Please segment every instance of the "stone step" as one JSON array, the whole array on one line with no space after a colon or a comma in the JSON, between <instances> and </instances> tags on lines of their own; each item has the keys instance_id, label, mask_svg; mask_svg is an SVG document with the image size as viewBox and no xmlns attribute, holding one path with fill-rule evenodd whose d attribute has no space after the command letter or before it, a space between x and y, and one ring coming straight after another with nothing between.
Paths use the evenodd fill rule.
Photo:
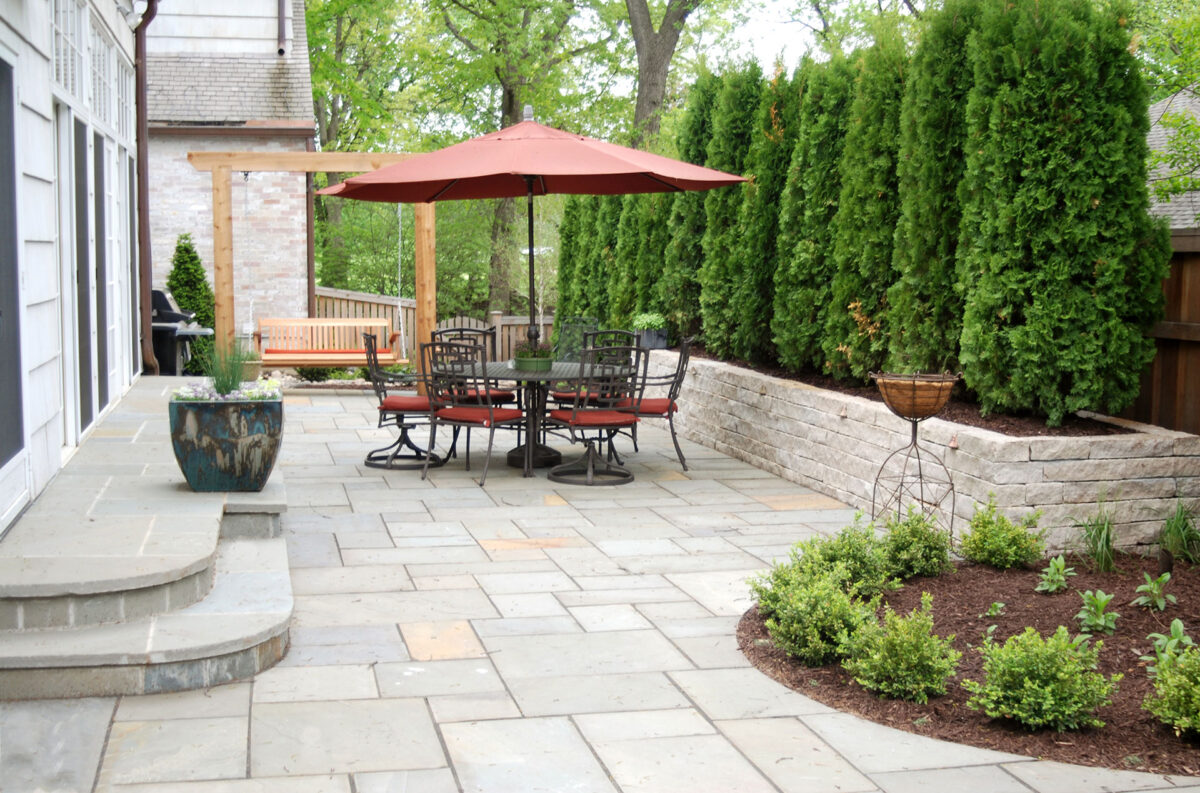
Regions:
<instances>
[{"instance_id":1,"label":"stone step","mask_svg":"<svg viewBox=\"0 0 1200 793\"><path fill-rule=\"evenodd\" d=\"M137 486L116 494L116 487L105 481L80 482L84 477L63 476L72 493L94 491L84 518L63 518L72 513L54 498L42 499L19 523L0 548L0 631L68 628L119 623L177 611L203 599L212 588L212 564L221 537L279 537L280 514L286 510L286 490L281 473L276 473L260 493L181 493L177 476L170 479L138 478Z\"/></svg>"},{"instance_id":2,"label":"stone step","mask_svg":"<svg viewBox=\"0 0 1200 793\"><path fill-rule=\"evenodd\" d=\"M216 555L211 589L202 600L176 611L105 625L94 625L65 629L0 631L0 699L16 699L147 694L206 687L249 677L277 662L286 650L293 602L285 541L277 537L266 539L227 539L220 542Z\"/></svg>"}]
</instances>

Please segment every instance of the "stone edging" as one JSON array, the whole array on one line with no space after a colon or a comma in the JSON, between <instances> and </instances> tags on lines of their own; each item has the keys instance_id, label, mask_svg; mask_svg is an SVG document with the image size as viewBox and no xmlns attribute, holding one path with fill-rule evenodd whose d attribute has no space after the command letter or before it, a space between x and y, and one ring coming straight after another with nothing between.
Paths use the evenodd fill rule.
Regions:
<instances>
[{"instance_id":1,"label":"stone edging","mask_svg":"<svg viewBox=\"0 0 1200 793\"><path fill-rule=\"evenodd\" d=\"M990 492L1007 515L1015 517L1039 508L1049 548L1071 548L1078 532L1074 522L1095 516L1101 499L1115 520L1117 546L1132 547L1154 544L1165 518L1180 500L1200 512L1200 436L1119 419L1094 416L1133 429L1135 434L1085 437L1014 437L934 418L921 423L919 440L942 458L953 479L957 495L954 524L956 533L965 527L977 503L986 503ZM689 439L840 500L870 513L874 478L888 453L909 443L910 425L890 412L883 403L825 390L716 361L692 359L682 393L676 426ZM653 352L650 368L663 375L674 369L675 351Z\"/></svg>"}]
</instances>

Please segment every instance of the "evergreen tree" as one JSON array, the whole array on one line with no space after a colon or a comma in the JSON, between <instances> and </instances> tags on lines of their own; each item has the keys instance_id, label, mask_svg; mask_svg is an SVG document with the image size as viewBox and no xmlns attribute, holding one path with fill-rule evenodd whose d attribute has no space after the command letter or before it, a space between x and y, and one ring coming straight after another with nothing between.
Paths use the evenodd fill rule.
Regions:
<instances>
[{"instance_id":1,"label":"evergreen tree","mask_svg":"<svg viewBox=\"0 0 1200 793\"><path fill-rule=\"evenodd\" d=\"M963 173L967 95L974 81L967 57L967 37L977 26L981 0L949 0L943 8L933 14L916 48L909 71L901 113L901 145L898 166L900 215L896 228L893 261L896 280L888 292L889 371L928 372L957 369L958 342L962 327L962 297L956 289L955 261L961 215L956 193Z\"/></svg>"},{"instance_id":2,"label":"evergreen tree","mask_svg":"<svg viewBox=\"0 0 1200 793\"><path fill-rule=\"evenodd\" d=\"M1067 413L1082 409L1116 412L1136 398L1141 372L1154 355L1154 343L1143 333L1161 314L1170 238L1164 224L1149 217L1146 172L1147 97L1125 26L1128 10L1120 1L1103 7L1087 0L1017 0L1009 4L987 6L969 50L975 78L967 109L968 139L958 277L966 288L961 357L966 383L978 393L983 410L1035 410L1057 425Z\"/></svg>"},{"instance_id":3,"label":"evergreen tree","mask_svg":"<svg viewBox=\"0 0 1200 793\"><path fill-rule=\"evenodd\" d=\"M780 67L762 92L755 122L754 134L747 160L747 169L752 179L745 187L738 225L742 233L742 244L734 253L731 263L733 290L730 302L730 311L733 322L732 351L740 358L761 362L775 360L771 335L771 318L774 300L774 277L778 260L777 239L781 198L796 137L798 117L799 69L795 80L790 80Z\"/></svg>"},{"instance_id":4,"label":"evergreen tree","mask_svg":"<svg viewBox=\"0 0 1200 793\"><path fill-rule=\"evenodd\" d=\"M184 233L179 236L172 257L172 267L167 278L167 287L182 311L195 313L195 323L203 327L215 328L215 296L190 234ZM196 337L190 343L191 357L184 366L183 374L197 375L202 373L202 361L211 355L214 343L212 337Z\"/></svg>"},{"instance_id":5,"label":"evergreen tree","mask_svg":"<svg viewBox=\"0 0 1200 793\"><path fill-rule=\"evenodd\" d=\"M798 124L799 130L782 199L772 326L779 361L786 367L798 370L809 366L822 370L825 359L821 347L833 273L832 238L841 187L840 164L846 132L849 106L853 93L854 70L849 60L836 54L825 64L808 62L801 68L809 74L799 79L803 86Z\"/></svg>"},{"instance_id":6,"label":"evergreen tree","mask_svg":"<svg viewBox=\"0 0 1200 793\"><path fill-rule=\"evenodd\" d=\"M732 354L733 333L738 319L732 300L737 276L736 264L741 254L743 239L738 220L746 189L744 185L708 191L705 197L706 225L702 242L703 258L698 275L700 286L700 305L704 342L707 350L719 356ZM755 62L748 62L725 76L713 118L713 135L708 147L708 166L737 175L744 172L753 134L756 112L763 89L761 67Z\"/></svg>"},{"instance_id":7,"label":"evergreen tree","mask_svg":"<svg viewBox=\"0 0 1200 793\"><path fill-rule=\"evenodd\" d=\"M610 272L608 282L609 322L612 327L626 328L636 308L638 284L637 259L641 241L640 237L641 215L645 204L649 197L646 193L623 196L617 230L614 266Z\"/></svg>"},{"instance_id":8,"label":"evergreen tree","mask_svg":"<svg viewBox=\"0 0 1200 793\"><path fill-rule=\"evenodd\" d=\"M841 165L842 186L835 220L833 255L835 269L822 346L830 372L837 377L853 377L866 381L870 370L880 367L886 350L886 291L894 279L891 265L894 234L899 208L896 180L896 161L899 145L899 119L907 57L902 38L891 16L878 19L874 44L861 53Z\"/></svg>"},{"instance_id":9,"label":"evergreen tree","mask_svg":"<svg viewBox=\"0 0 1200 793\"><path fill-rule=\"evenodd\" d=\"M593 235L587 248L586 271L582 283L581 297L583 316L595 317L603 323L610 323L610 310L608 296L608 279L615 262L617 232L623 196L605 195L593 200L596 206Z\"/></svg>"},{"instance_id":10,"label":"evergreen tree","mask_svg":"<svg viewBox=\"0 0 1200 793\"><path fill-rule=\"evenodd\" d=\"M557 281L558 304L555 308L555 323L557 328L559 318L579 315L575 304L577 297L572 288L578 277L578 264L582 257L580 243L582 202L579 197L572 195L567 197L559 227L559 235Z\"/></svg>"},{"instance_id":11,"label":"evergreen tree","mask_svg":"<svg viewBox=\"0 0 1200 793\"><path fill-rule=\"evenodd\" d=\"M640 242L635 263L637 288L635 313L650 312L664 313L664 306L658 287L663 275L664 258L670 238L668 216L674 203L675 193L656 193L648 195L640 213L638 237Z\"/></svg>"},{"instance_id":12,"label":"evergreen tree","mask_svg":"<svg viewBox=\"0 0 1200 793\"><path fill-rule=\"evenodd\" d=\"M704 209L705 195L700 192L689 191L674 194L668 222L669 240L664 257L662 277L656 290L668 320L682 336L694 335L700 329L699 283L697 275L703 256L701 243L704 233L706 218ZM687 108L677 141L680 159L703 166L707 163L707 148L712 136L712 119L716 98L721 86L722 78L704 71L689 90Z\"/></svg>"},{"instance_id":13,"label":"evergreen tree","mask_svg":"<svg viewBox=\"0 0 1200 793\"><path fill-rule=\"evenodd\" d=\"M569 316L595 316L589 313L592 301L588 291L588 287L596 236L596 219L599 200L597 196L581 196L576 199L578 207L578 228L573 277L566 287L572 312Z\"/></svg>"}]
</instances>

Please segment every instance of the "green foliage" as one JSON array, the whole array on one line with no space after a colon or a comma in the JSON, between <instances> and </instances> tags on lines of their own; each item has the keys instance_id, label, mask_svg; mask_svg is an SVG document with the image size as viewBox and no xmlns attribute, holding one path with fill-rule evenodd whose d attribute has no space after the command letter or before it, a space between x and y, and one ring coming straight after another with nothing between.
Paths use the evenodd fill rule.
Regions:
<instances>
[{"instance_id":1,"label":"green foliage","mask_svg":"<svg viewBox=\"0 0 1200 793\"><path fill-rule=\"evenodd\" d=\"M821 344L834 270L831 248L841 185L840 164L853 90L854 70L849 60L836 54L826 63L805 62L803 69L808 75L797 80L803 85L798 134L781 203L772 329L780 363L791 369L822 368L825 360Z\"/></svg>"},{"instance_id":2,"label":"green foliage","mask_svg":"<svg viewBox=\"0 0 1200 793\"><path fill-rule=\"evenodd\" d=\"M1200 649L1190 647L1177 654L1173 663L1165 666L1160 663L1154 682L1155 693L1144 700L1143 708L1154 714L1165 724L1173 728L1177 735L1200 732Z\"/></svg>"},{"instance_id":3,"label":"green foliage","mask_svg":"<svg viewBox=\"0 0 1200 793\"><path fill-rule=\"evenodd\" d=\"M901 142L897 172L901 209L895 232L893 261L897 281L888 289L889 371L930 372L956 369L958 341L962 325L962 300L955 288L955 262L961 213L956 194L964 169L964 145L966 138L966 99L972 84L972 72L967 61L967 38L976 27L981 8L980 0L952 0L927 16L928 25L921 33L907 77L900 121Z\"/></svg>"},{"instance_id":4,"label":"green foliage","mask_svg":"<svg viewBox=\"0 0 1200 793\"><path fill-rule=\"evenodd\" d=\"M581 244L583 206L585 199L573 195L567 197L559 230L559 260L557 276L558 280L557 289L559 298L555 314L556 323L561 318L580 315L578 308L578 294L574 286L578 281L578 268L584 254Z\"/></svg>"},{"instance_id":5,"label":"green foliage","mask_svg":"<svg viewBox=\"0 0 1200 793\"><path fill-rule=\"evenodd\" d=\"M1165 592L1165 588L1171 577L1170 572L1165 572L1153 580L1148 573L1143 572L1145 583L1137 587L1135 591L1140 594L1132 601L1132 605L1143 606L1152 610L1164 611L1168 603L1173 604L1178 603L1175 595Z\"/></svg>"},{"instance_id":6,"label":"green foliage","mask_svg":"<svg viewBox=\"0 0 1200 793\"><path fill-rule=\"evenodd\" d=\"M649 194L636 194L623 197L617 229L614 261L609 276L607 292L609 309L608 322L611 327L626 328L637 306L638 281L637 260L641 242L641 223L644 207L648 203Z\"/></svg>"},{"instance_id":7,"label":"green foliage","mask_svg":"<svg viewBox=\"0 0 1200 793\"><path fill-rule=\"evenodd\" d=\"M774 279L778 258L777 238L779 218L779 203L784 187L797 132L799 87L780 68L774 74L761 93L746 169L751 181L744 188L744 199L739 211L740 249L730 260L731 290L728 309L732 331L731 350L734 355L745 360L774 361L770 327L774 298Z\"/></svg>"},{"instance_id":8,"label":"green foliage","mask_svg":"<svg viewBox=\"0 0 1200 793\"><path fill-rule=\"evenodd\" d=\"M993 618L1003 616L1006 604L1003 602L995 601L990 604L988 609L982 614L979 616L984 617Z\"/></svg>"},{"instance_id":9,"label":"green foliage","mask_svg":"<svg viewBox=\"0 0 1200 793\"><path fill-rule=\"evenodd\" d=\"M1036 512L1025 517L1018 523L1014 523L998 511L994 495L990 495L988 503L982 510L977 504L961 546L961 552L965 558L1000 569L1029 566L1041 558L1044 550L1043 532L1033 532L1041 512Z\"/></svg>"},{"instance_id":10,"label":"green foliage","mask_svg":"<svg viewBox=\"0 0 1200 793\"><path fill-rule=\"evenodd\" d=\"M1152 655L1143 655L1139 659L1147 662L1147 673L1152 678L1156 677L1159 670L1173 665L1181 653L1187 649L1196 647L1195 643L1187 633L1181 620L1177 618L1172 620L1168 634L1152 633L1147 636L1148 640L1152 642Z\"/></svg>"},{"instance_id":11,"label":"green foliage","mask_svg":"<svg viewBox=\"0 0 1200 793\"><path fill-rule=\"evenodd\" d=\"M1082 632L1087 634L1104 633L1110 635L1114 632L1119 613L1105 611L1115 595L1106 594L1103 590L1089 590L1080 594L1084 605L1077 614L1076 619L1080 621Z\"/></svg>"},{"instance_id":12,"label":"green foliage","mask_svg":"<svg viewBox=\"0 0 1200 793\"><path fill-rule=\"evenodd\" d=\"M965 680L962 685L972 693L967 705L993 718L1013 719L1029 729L1049 728L1058 731L1104 726L1094 711L1107 704L1122 676L1118 674L1107 679L1096 670L1100 642L1090 649L1085 636L1072 640L1065 627L1060 626L1049 638L1043 639L1032 626L1000 645L988 640L980 648L983 658L984 682Z\"/></svg>"},{"instance_id":13,"label":"green foliage","mask_svg":"<svg viewBox=\"0 0 1200 793\"><path fill-rule=\"evenodd\" d=\"M703 258L702 240L706 232L705 193L688 191L675 194L668 220L669 238L663 262L662 277L658 284L658 297L669 320L682 336L694 335L700 328L700 290L698 274ZM680 159L704 166L707 162L707 147L712 137L716 98L721 88L722 78L703 71L689 91L686 114L679 133L677 144Z\"/></svg>"},{"instance_id":14,"label":"green foliage","mask_svg":"<svg viewBox=\"0 0 1200 793\"><path fill-rule=\"evenodd\" d=\"M1200 563L1200 531L1197 527L1194 515L1182 502L1177 502L1175 510L1165 521L1159 537L1159 542L1161 549L1171 554L1175 558L1183 559L1193 564Z\"/></svg>"},{"instance_id":15,"label":"green foliage","mask_svg":"<svg viewBox=\"0 0 1200 793\"><path fill-rule=\"evenodd\" d=\"M220 395L227 395L236 390L243 384L246 364L258 360L257 351L236 340L224 349L214 344L209 346L197 354L203 374L211 379L213 390Z\"/></svg>"},{"instance_id":16,"label":"green foliage","mask_svg":"<svg viewBox=\"0 0 1200 793\"><path fill-rule=\"evenodd\" d=\"M642 312L634 315L629 321L628 326L631 330L651 330L666 328L666 319L660 312Z\"/></svg>"},{"instance_id":17,"label":"green foliage","mask_svg":"<svg viewBox=\"0 0 1200 793\"><path fill-rule=\"evenodd\" d=\"M606 195L598 198L594 233L583 273L582 310L584 315L599 317L608 324L613 324L609 294L609 274L616 266L616 254L618 231L624 196Z\"/></svg>"},{"instance_id":18,"label":"green foliage","mask_svg":"<svg viewBox=\"0 0 1200 793\"><path fill-rule=\"evenodd\" d=\"M325 382L331 378L335 370L333 367L296 367L295 372L300 379L306 382Z\"/></svg>"},{"instance_id":19,"label":"green foliage","mask_svg":"<svg viewBox=\"0 0 1200 793\"><path fill-rule=\"evenodd\" d=\"M640 205L638 240L635 268L636 293L635 312L663 312L665 308L657 287L663 279L664 258L670 238L668 216L674 203L675 195L668 193L648 194Z\"/></svg>"},{"instance_id":20,"label":"green foliage","mask_svg":"<svg viewBox=\"0 0 1200 793\"><path fill-rule=\"evenodd\" d=\"M836 564L794 579L789 586L776 594L771 615L764 622L775 644L805 665L818 666L831 662L841 655L840 647L860 628L874 619L875 604L860 602L847 591L854 588L848 570L843 564Z\"/></svg>"},{"instance_id":21,"label":"green foliage","mask_svg":"<svg viewBox=\"0 0 1200 793\"><path fill-rule=\"evenodd\" d=\"M904 519L893 516L888 519L883 544L891 575L904 579L916 576L932 577L953 569L949 556L951 542L949 533L941 530L931 516L917 511L912 506Z\"/></svg>"},{"instance_id":22,"label":"green foliage","mask_svg":"<svg viewBox=\"0 0 1200 793\"><path fill-rule=\"evenodd\" d=\"M1068 586L1067 579L1076 575L1074 568L1066 566L1065 557L1061 554L1050 560L1046 568L1041 572L1039 581L1034 591L1052 594L1065 590Z\"/></svg>"},{"instance_id":23,"label":"green foliage","mask_svg":"<svg viewBox=\"0 0 1200 793\"><path fill-rule=\"evenodd\" d=\"M741 185L707 191L705 198L706 223L702 242L703 258L698 275L703 336L706 349L720 357L733 353L733 335L739 319L735 312L732 299L739 275L737 264L744 254L744 241L738 221L747 186ZM740 175L746 170L749 151L754 132L755 118L763 88L762 68L755 61L748 61L725 74L716 102L713 119L713 134L708 147L708 167Z\"/></svg>"},{"instance_id":24,"label":"green foliage","mask_svg":"<svg viewBox=\"0 0 1200 793\"><path fill-rule=\"evenodd\" d=\"M1111 516L1102 504L1095 517L1076 522L1075 527L1080 530L1084 551L1091 560L1094 567L1097 571L1108 572L1115 570L1114 548L1113 539L1114 529Z\"/></svg>"},{"instance_id":25,"label":"green foliage","mask_svg":"<svg viewBox=\"0 0 1200 793\"><path fill-rule=\"evenodd\" d=\"M932 596L923 592L920 609L903 616L897 616L889 606L885 607L884 622L882 626L875 622L867 622L848 638L842 651L848 656L841 664L859 684L886 697L905 699L925 704L930 696L939 696L946 693L948 681L956 672L961 653L952 648L953 635L941 639L933 633Z\"/></svg>"},{"instance_id":26,"label":"green foliage","mask_svg":"<svg viewBox=\"0 0 1200 793\"><path fill-rule=\"evenodd\" d=\"M881 367L887 346L886 291L895 280L892 264L895 225L899 214L897 175L900 110L907 60L903 39L894 25L879 24L874 44L859 56L857 81L841 163L842 182L833 241L834 272L822 346L829 373L840 378L853 377L865 382L870 371Z\"/></svg>"},{"instance_id":27,"label":"green foliage","mask_svg":"<svg viewBox=\"0 0 1200 793\"><path fill-rule=\"evenodd\" d=\"M203 327L215 328L215 297L200 258L189 233L185 233L178 236L171 261L172 265L165 284L182 311L195 313L195 323ZM214 345L211 337L198 337L191 342L192 359L186 363L184 371L189 374L200 374L203 370L203 362L212 355Z\"/></svg>"},{"instance_id":28,"label":"green foliage","mask_svg":"<svg viewBox=\"0 0 1200 793\"><path fill-rule=\"evenodd\" d=\"M966 169L960 192L963 215L956 271L965 295L960 357L966 384L977 392L984 412L1034 410L1058 425L1066 414L1085 408L1116 414L1138 394L1142 370L1154 355L1154 341L1144 333L1161 315L1169 246L1165 224L1148 216L1146 91L1132 54L1119 3L1100 4L1085 0L1019 0L986 5L977 31L968 44L975 77L967 105L968 139Z\"/></svg>"}]
</instances>

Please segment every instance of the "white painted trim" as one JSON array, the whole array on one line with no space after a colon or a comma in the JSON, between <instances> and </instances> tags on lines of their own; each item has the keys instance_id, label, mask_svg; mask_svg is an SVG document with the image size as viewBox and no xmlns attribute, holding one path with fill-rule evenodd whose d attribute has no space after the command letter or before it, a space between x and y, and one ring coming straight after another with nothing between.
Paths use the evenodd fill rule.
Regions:
<instances>
[{"instance_id":1,"label":"white painted trim","mask_svg":"<svg viewBox=\"0 0 1200 793\"><path fill-rule=\"evenodd\" d=\"M56 176L58 245L61 343L60 356L63 407L62 419L63 464L72 454L79 441L79 401L77 333L77 311L75 281L74 218L73 168L69 167L73 150L74 111L70 105L60 99L55 99Z\"/></svg>"}]
</instances>

